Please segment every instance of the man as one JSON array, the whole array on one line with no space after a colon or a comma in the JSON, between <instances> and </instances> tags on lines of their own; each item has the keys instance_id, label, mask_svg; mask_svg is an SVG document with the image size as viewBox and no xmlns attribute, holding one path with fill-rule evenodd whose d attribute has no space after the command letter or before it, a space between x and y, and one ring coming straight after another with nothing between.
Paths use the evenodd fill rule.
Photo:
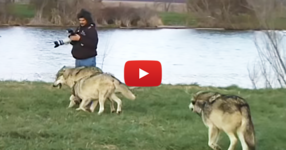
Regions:
<instances>
[{"instance_id":1,"label":"man","mask_svg":"<svg viewBox=\"0 0 286 150\"><path fill-rule=\"evenodd\" d=\"M87 66L91 66L95 67L96 65L97 48L98 42L98 35L96 30L96 26L92 18L91 13L84 9L82 9L77 15L77 17L79 21L80 26L78 27L77 28L75 32L78 34L69 37L72 40L71 45L73 45L72 52L71 50L72 56L76 59L75 61L75 65L76 67Z\"/></svg>"}]
</instances>

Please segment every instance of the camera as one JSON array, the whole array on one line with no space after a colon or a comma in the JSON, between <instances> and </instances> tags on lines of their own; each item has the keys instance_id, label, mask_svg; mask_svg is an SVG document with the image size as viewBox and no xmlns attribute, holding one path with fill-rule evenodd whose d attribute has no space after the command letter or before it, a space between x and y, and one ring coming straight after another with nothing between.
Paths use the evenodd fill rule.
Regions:
<instances>
[{"instance_id":1,"label":"camera","mask_svg":"<svg viewBox=\"0 0 286 150\"><path fill-rule=\"evenodd\" d=\"M57 41L54 41L54 48L55 48L61 45L68 44L72 41L69 39L70 36L77 34L71 29L67 29L67 31L69 34L68 38L62 39Z\"/></svg>"}]
</instances>

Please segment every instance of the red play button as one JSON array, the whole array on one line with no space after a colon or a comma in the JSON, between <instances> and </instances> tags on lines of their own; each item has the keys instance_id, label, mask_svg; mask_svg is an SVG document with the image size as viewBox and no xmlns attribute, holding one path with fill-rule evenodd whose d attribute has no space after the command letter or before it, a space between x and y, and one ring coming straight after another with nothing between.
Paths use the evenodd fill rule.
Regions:
<instances>
[{"instance_id":1,"label":"red play button","mask_svg":"<svg viewBox=\"0 0 286 150\"><path fill-rule=\"evenodd\" d=\"M125 64L124 71L124 76L125 84L128 86L139 86L143 87L158 86L161 84L162 76L162 67L160 62L159 61L147 60L136 60L131 61L127 61Z\"/></svg>"}]
</instances>

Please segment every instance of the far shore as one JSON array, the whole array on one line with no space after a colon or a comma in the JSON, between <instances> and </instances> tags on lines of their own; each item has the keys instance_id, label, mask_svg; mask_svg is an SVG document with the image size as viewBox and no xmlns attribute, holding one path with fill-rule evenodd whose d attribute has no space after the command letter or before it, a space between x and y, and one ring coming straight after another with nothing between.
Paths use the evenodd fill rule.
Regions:
<instances>
[{"instance_id":1,"label":"far shore","mask_svg":"<svg viewBox=\"0 0 286 150\"><path fill-rule=\"evenodd\" d=\"M97 25L97 28L102 29L194 29L211 30L226 30L223 28L198 28L187 26L174 26L166 25L154 27L123 27L111 26L107 26ZM54 25L0 25L0 27L35 27L52 28L74 28L78 26L70 26Z\"/></svg>"},{"instance_id":2,"label":"far shore","mask_svg":"<svg viewBox=\"0 0 286 150\"><path fill-rule=\"evenodd\" d=\"M188 29L205 30L210 30L233 31L248 31L250 30L255 31L266 30L264 29L234 29L216 28L201 28L199 27L183 26L165 25L156 27L123 27L111 26L107 26L97 25L97 28L102 29ZM72 26L54 25L10 25L2 24L1 26L0 24L0 28L3 27L31 27L54 28L74 28L78 26ZM281 30L281 29L274 29L277 30Z\"/></svg>"},{"instance_id":3,"label":"far shore","mask_svg":"<svg viewBox=\"0 0 286 150\"><path fill-rule=\"evenodd\" d=\"M254 31L273 30L282 31L286 29L286 18L282 16L274 16L278 19L274 19L272 23L268 25L260 24L264 20L260 20L255 15L246 13L244 14L228 16L232 18L225 19L215 16L205 16L205 14L198 14L198 12L193 12L183 11L181 5L187 5L183 3L175 3L179 5L174 6L173 10L170 6L170 10L166 11L165 5L160 6L160 10L156 3L156 9L153 2L123 1L128 4L126 8L125 5L122 5L122 1L109 0L103 2L105 7L116 7L116 9L107 9L105 13L101 14L101 19L97 20L97 28L100 29L136 29L140 30L169 29L193 29L198 30L221 31ZM0 27L11 27L15 26L26 27L51 28L58 28L62 29L67 28L76 28L77 22L74 20L63 20L60 22L51 20L52 14L48 14L51 16L46 16L43 21L35 19L36 9L32 4L14 4L10 6L12 7L11 11L5 12L13 16L13 17L8 20L1 22ZM143 7L147 9L146 3L150 4L148 8L156 10L156 13L153 14L154 18L152 22L145 20L136 26L134 22L132 27L119 27L119 22L115 25L114 21L111 25L112 18L108 17L108 12L112 14L111 10L116 11L121 16L128 16L128 14L124 14L124 12L128 12L127 8L133 6L137 8ZM106 20L110 20L108 25L103 23L102 24L102 19ZM160 26L154 27L145 27L145 25L151 24ZM71 25L62 25L59 23L69 24ZM126 11L121 11L121 9L126 9ZM132 18L130 18L130 23L132 22ZM123 20L122 25L125 24ZM157 21L154 20L157 17Z\"/></svg>"},{"instance_id":4,"label":"far shore","mask_svg":"<svg viewBox=\"0 0 286 150\"><path fill-rule=\"evenodd\" d=\"M208 30L225 31L257 31L268 30L266 29L234 29L216 28L207 28L209 27L204 28L200 27L184 26L169 25L165 25L154 27L123 27L111 26L107 26L97 25L97 28L100 29L187 29L204 30ZM72 26L54 25L12 25L2 24L1 26L0 24L0 28L3 27L32 27L49 28L75 28L78 26ZM283 31L286 29L270 29L273 30Z\"/></svg>"}]
</instances>

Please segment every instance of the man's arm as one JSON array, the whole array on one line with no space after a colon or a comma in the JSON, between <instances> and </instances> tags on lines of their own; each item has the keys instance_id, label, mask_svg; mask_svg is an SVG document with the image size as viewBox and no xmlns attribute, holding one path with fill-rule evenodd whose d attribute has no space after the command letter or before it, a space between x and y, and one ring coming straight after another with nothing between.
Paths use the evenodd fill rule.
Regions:
<instances>
[{"instance_id":1,"label":"man's arm","mask_svg":"<svg viewBox=\"0 0 286 150\"><path fill-rule=\"evenodd\" d=\"M78 42L76 41L71 41L70 44L72 45L74 45ZM76 30L77 31L79 27L77 27L74 31L76 34Z\"/></svg>"},{"instance_id":2,"label":"man's arm","mask_svg":"<svg viewBox=\"0 0 286 150\"><path fill-rule=\"evenodd\" d=\"M98 35L95 27L93 26L90 27L85 30L85 34L87 35L83 35L79 34L80 38L79 42L82 44L83 44L84 47L87 47L92 49L96 49L98 41Z\"/></svg>"}]
</instances>

